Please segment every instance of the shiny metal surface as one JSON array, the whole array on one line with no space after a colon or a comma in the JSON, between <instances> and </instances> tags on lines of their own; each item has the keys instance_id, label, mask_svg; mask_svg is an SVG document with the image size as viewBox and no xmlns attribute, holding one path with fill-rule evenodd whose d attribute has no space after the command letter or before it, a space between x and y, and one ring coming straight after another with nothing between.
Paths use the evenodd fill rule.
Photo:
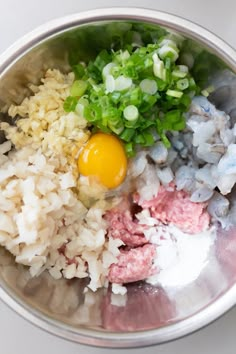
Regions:
<instances>
[{"instance_id":1,"label":"shiny metal surface","mask_svg":"<svg viewBox=\"0 0 236 354\"><path fill-rule=\"evenodd\" d=\"M224 313L236 303L236 265L234 261L236 254L236 233L232 230L226 234L219 233L214 251L209 257L209 262L197 281L183 289L175 289L174 293L167 292L163 289L156 289L146 285L129 286L127 306L116 311L110 302L110 294L101 291L91 296L93 300L89 306L84 301L83 291L85 283L77 281L54 281L46 274L31 280L26 269L16 266L11 258L2 250L0 255L0 296L7 304L33 323L50 332L68 339L85 344L110 347L134 347L162 343L185 335L206 325ZM116 22L118 27L122 21L123 31L133 21L142 23L160 25L183 34L187 38L195 40L201 46L215 54L235 72L236 68L236 52L219 38L202 28L181 18L160 12L142 9L125 8L102 9L74 15L50 22L21 39L0 57L0 112L2 119L8 119L6 112L10 103L19 103L28 93L27 82L37 82L48 67L57 67L63 70L70 70L67 61L69 48L73 45L79 46L81 58L89 58L100 48L110 44L110 25ZM119 322L117 332L105 328L104 319L112 315L111 320Z\"/></svg>"}]
</instances>

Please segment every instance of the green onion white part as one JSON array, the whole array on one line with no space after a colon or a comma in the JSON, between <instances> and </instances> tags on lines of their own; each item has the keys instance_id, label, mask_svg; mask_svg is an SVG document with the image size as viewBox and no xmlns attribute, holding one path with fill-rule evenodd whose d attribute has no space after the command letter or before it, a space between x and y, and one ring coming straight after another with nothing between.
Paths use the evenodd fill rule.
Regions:
<instances>
[{"instance_id":1,"label":"green onion white part","mask_svg":"<svg viewBox=\"0 0 236 354\"><path fill-rule=\"evenodd\" d=\"M87 99L83 97L81 97L78 102L76 106L75 111L80 117L84 117L84 107L88 105L89 103Z\"/></svg>"},{"instance_id":2,"label":"green onion white part","mask_svg":"<svg viewBox=\"0 0 236 354\"><path fill-rule=\"evenodd\" d=\"M109 63L103 68L102 73L103 78L105 78L109 75L112 75L112 69L117 66L115 63L111 62Z\"/></svg>"},{"instance_id":3,"label":"green onion white part","mask_svg":"<svg viewBox=\"0 0 236 354\"><path fill-rule=\"evenodd\" d=\"M157 89L157 84L155 80L145 79L140 82L140 87L142 91L143 92L148 94L153 95L156 93L158 88Z\"/></svg>"},{"instance_id":4,"label":"green onion white part","mask_svg":"<svg viewBox=\"0 0 236 354\"><path fill-rule=\"evenodd\" d=\"M172 90L168 89L166 93L167 95L172 97L179 98L183 95L183 92L178 91L176 90Z\"/></svg>"},{"instance_id":5,"label":"green onion white part","mask_svg":"<svg viewBox=\"0 0 236 354\"><path fill-rule=\"evenodd\" d=\"M211 93L215 90L214 86L210 85L212 86L210 86L205 89L201 91L201 94L206 97L208 97L210 93Z\"/></svg>"},{"instance_id":6,"label":"green onion white part","mask_svg":"<svg viewBox=\"0 0 236 354\"><path fill-rule=\"evenodd\" d=\"M123 75L119 76L119 77L115 79L115 90L117 91L121 91L129 89L132 85L132 79L124 76Z\"/></svg>"},{"instance_id":7,"label":"green onion white part","mask_svg":"<svg viewBox=\"0 0 236 354\"><path fill-rule=\"evenodd\" d=\"M187 76L188 72L188 67L184 65L179 65L175 68L176 69L172 71L172 75L177 78L183 78Z\"/></svg>"},{"instance_id":8,"label":"green onion white part","mask_svg":"<svg viewBox=\"0 0 236 354\"><path fill-rule=\"evenodd\" d=\"M111 75L107 75L105 79L105 84L106 92L108 93L112 93L115 89L115 80L113 76Z\"/></svg>"},{"instance_id":9,"label":"green onion white part","mask_svg":"<svg viewBox=\"0 0 236 354\"><path fill-rule=\"evenodd\" d=\"M163 59L164 59L168 56L174 63L178 58L178 51L177 47L174 48L169 45L165 45L159 49L158 50L158 54L162 60Z\"/></svg>"},{"instance_id":10,"label":"green onion white part","mask_svg":"<svg viewBox=\"0 0 236 354\"><path fill-rule=\"evenodd\" d=\"M132 105L130 105L126 107L123 112L124 118L129 121L133 121L137 120L138 116L139 116L139 112L136 106Z\"/></svg>"},{"instance_id":11,"label":"green onion white part","mask_svg":"<svg viewBox=\"0 0 236 354\"><path fill-rule=\"evenodd\" d=\"M189 81L186 77L185 79L178 80L177 83L177 89L181 90L182 91L188 88L189 86Z\"/></svg>"},{"instance_id":12,"label":"green onion white part","mask_svg":"<svg viewBox=\"0 0 236 354\"><path fill-rule=\"evenodd\" d=\"M164 62L160 60L157 54L158 53L154 53L152 59L153 57L153 71L154 75L164 81L166 80L166 70L164 66Z\"/></svg>"}]
</instances>

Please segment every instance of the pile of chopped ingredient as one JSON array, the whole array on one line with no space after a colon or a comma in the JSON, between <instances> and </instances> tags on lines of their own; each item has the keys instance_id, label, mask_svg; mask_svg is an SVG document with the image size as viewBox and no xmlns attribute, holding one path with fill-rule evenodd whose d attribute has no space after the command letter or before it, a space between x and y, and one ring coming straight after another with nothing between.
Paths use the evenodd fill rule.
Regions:
<instances>
[{"instance_id":1,"label":"pile of chopped ingredient","mask_svg":"<svg viewBox=\"0 0 236 354\"><path fill-rule=\"evenodd\" d=\"M236 126L227 114L216 109L200 91L188 67L179 60L182 42L168 35L147 46L134 46L118 51L103 51L87 65L79 63L73 67L73 73L64 74L54 69L47 71L39 86L30 85L33 94L24 100L20 106L10 106L9 115L15 119L15 126L5 122L0 123L0 129L5 132L6 141L0 145L0 244L14 255L16 262L29 266L31 275L36 276L47 270L55 279L90 278L88 287L94 291L111 283L113 292L117 294L126 294L124 284L142 280L167 287L184 286L198 277L207 261L208 254L215 242L217 222L227 228L236 220L232 217L235 207L225 195L230 193L236 182Z\"/></svg>"},{"instance_id":2,"label":"pile of chopped ingredient","mask_svg":"<svg viewBox=\"0 0 236 354\"><path fill-rule=\"evenodd\" d=\"M64 107L67 112L76 111L82 114L93 126L93 130L116 134L124 142L127 155L134 156L137 146L148 147L154 144L154 132L159 135L166 146L171 146L165 132L183 130L185 126L185 113L190 106L191 98L200 91L189 71L188 66L176 64L179 55L181 44L181 40L175 41L169 36L159 39L155 44L123 50L113 51L102 50L94 61L85 66L80 63L74 66L75 80L70 90L70 96L65 99Z\"/></svg>"}]
</instances>

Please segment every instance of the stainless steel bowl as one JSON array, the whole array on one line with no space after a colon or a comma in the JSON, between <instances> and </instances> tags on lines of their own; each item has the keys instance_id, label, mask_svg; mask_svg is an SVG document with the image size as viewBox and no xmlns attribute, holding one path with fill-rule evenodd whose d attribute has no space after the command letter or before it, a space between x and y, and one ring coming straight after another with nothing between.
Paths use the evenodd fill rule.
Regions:
<instances>
[{"instance_id":1,"label":"stainless steel bowl","mask_svg":"<svg viewBox=\"0 0 236 354\"><path fill-rule=\"evenodd\" d=\"M207 265L197 280L185 288L175 289L174 294L167 293L164 289L158 289L142 284L129 285L127 303L125 307L111 306L110 295L102 291L84 297L83 290L86 284L82 281L53 280L46 273L32 280L24 267L15 265L13 260L4 250L0 250L0 298L9 306L25 318L48 332L79 343L107 347L136 347L161 343L175 339L201 328L220 316L232 307L236 301L236 233L232 230L227 233L219 232L215 246L214 255L210 255ZM68 71L68 49L76 45L81 59L90 58L99 48L109 45L112 36L118 27L124 31L133 23L163 26L167 29L173 30L192 40L195 45L212 53L225 63L232 71L236 72L236 52L230 46L210 32L195 24L181 18L162 12L133 8L102 9L81 13L55 20L42 26L21 39L5 52L0 58L0 118L8 121L7 110L10 103L20 103L28 93L27 82L37 82L48 67L57 67ZM116 325L116 332L108 325L109 321Z\"/></svg>"}]
</instances>

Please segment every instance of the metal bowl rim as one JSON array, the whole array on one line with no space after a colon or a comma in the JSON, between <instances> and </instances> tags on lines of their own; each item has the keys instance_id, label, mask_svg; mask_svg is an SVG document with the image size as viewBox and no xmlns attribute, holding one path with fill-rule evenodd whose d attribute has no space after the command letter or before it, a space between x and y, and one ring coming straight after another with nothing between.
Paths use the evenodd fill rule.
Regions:
<instances>
[{"instance_id":1,"label":"metal bowl rim","mask_svg":"<svg viewBox=\"0 0 236 354\"><path fill-rule=\"evenodd\" d=\"M119 20L140 21L157 24L180 32L197 41L209 48L220 58L235 72L236 70L236 51L222 39L203 27L181 17L164 12L143 8L127 7L109 8L101 8L66 16L47 22L24 36L17 41L0 56L0 78L24 55L37 45L63 32L82 25L103 22L107 22ZM236 304L236 283L226 293L200 312L178 323L156 329L137 332L117 333L98 331L82 328L75 329L61 322L52 319L20 300L12 290L6 287L0 287L0 299L6 303L11 309L35 325L48 332L55 335L78 343L102 347L119 348L131 348L159 344L173 340L189 334L207 325L221 316Z\"/></svg>"}]
</instances>

